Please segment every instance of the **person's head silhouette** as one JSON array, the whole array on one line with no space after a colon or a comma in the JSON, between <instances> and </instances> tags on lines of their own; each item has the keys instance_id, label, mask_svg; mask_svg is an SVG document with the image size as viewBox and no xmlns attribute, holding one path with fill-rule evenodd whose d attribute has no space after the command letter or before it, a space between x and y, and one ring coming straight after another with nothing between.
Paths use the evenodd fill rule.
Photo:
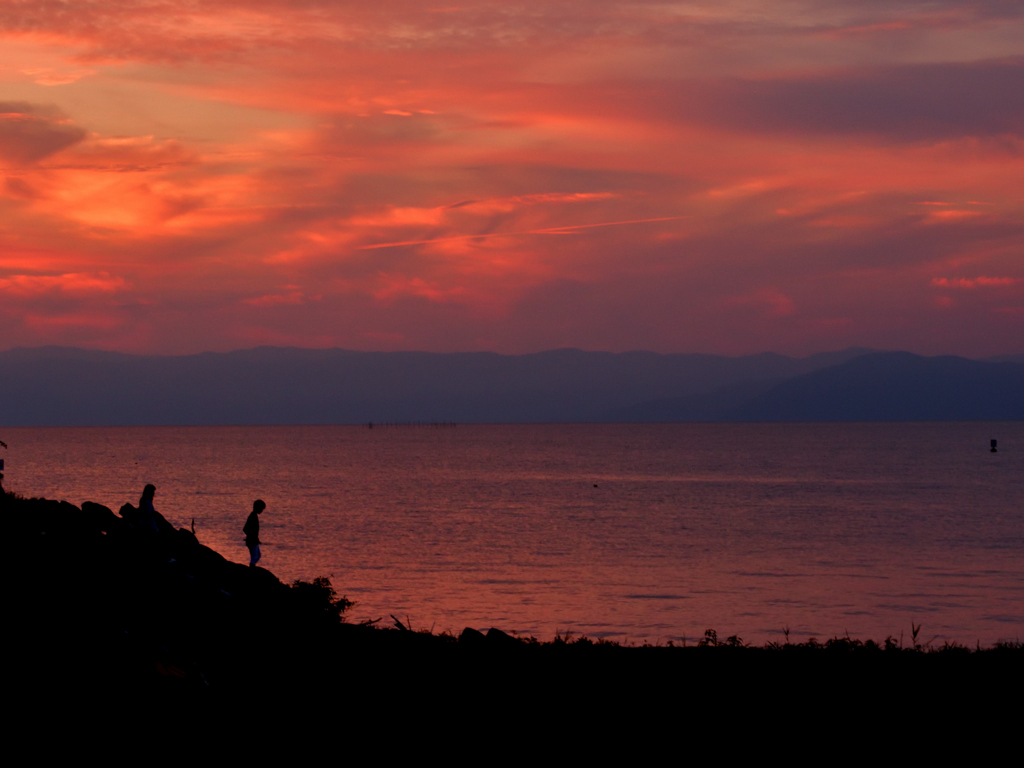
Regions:
<instances>
[{"instance_id":1,"label":"person's head silhouette","mask_svg":"<svg viewBox=\"0 0 1024 768\"><path fill-rule=\"evenodd\" d=\"M253 505L253 510L256 514L260 514L266 507L266 503L258 498Z\"/></svg>"}]
</instances>

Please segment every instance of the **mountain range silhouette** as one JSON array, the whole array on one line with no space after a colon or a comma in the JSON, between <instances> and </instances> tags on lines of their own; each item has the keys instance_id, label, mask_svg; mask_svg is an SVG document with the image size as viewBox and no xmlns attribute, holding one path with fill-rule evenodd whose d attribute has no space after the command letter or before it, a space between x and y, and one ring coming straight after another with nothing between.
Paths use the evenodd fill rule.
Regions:
<instances>
[{"instance_id":1,"label":"mountain range silhouette","mask_svg":"<svg viewBox=\"0 0 1024 768\"><path fill-rule=\"evenodd\" d=\"M610 353L567 349L524 355L478 353L366 352L263 347L232 352L173 356L136 355L59 347L40 347L0 351L0 426L36 426L450 423L770 421L1024 420L1024 354L977 361L953 356L931 357L856 348L798 358L769 353L740 357L642 352Z\"/></svg>"}]
</instances>

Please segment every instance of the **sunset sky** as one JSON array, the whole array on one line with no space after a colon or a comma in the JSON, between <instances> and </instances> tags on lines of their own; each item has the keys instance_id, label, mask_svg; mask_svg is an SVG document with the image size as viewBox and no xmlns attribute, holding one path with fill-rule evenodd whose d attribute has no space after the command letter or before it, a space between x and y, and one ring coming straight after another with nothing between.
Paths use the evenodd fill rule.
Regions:
<instances>
[{"instance_id":1,"label":"sunset sky","mask_svg":"<svg viewBox=\"0 0 1024 768\"><path fill-rule=\"evenodd\" d=\"M544 0L444 4L315 0L0 0L0 348L60 344L134 352L181 353L270 345L386 350L529 352L568 346L615 351L805 354L855 345L977 357L1024 350L1024 3L1019 0L761 0L670 1Z\"/></svg>"}]
</instances>

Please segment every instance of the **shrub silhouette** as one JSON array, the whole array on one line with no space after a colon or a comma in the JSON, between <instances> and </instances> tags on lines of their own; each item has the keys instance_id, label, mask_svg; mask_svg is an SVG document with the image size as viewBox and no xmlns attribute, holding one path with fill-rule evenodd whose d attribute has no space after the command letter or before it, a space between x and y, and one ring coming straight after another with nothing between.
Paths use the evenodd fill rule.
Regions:
<instances>
[{"instance_id":1,"label":"shrub silhouette","mask_svg":"<svg viewBox=\"0 0 1024 768\"><path fill-rule=\"evenodd\" d=\"M719 644L716 630L712 629L706 629L704 638L698 642L698 647L717 647Z\"/></svg>"},{"instance_id":2,"label":"shrub silhouette","mask_svg":"<svg viewBox=\"0 0 1024 768\"><path fill-rule=\"evenodd\" d=\"M311 582L300 580L294 581L291 588L294 603L297 610L301 611L302 615L318 619L326 623L343 623L345 620L344 613L355 604L343 596L338 596L328 577L315 577Z\"/></svg>"}]
</instances>

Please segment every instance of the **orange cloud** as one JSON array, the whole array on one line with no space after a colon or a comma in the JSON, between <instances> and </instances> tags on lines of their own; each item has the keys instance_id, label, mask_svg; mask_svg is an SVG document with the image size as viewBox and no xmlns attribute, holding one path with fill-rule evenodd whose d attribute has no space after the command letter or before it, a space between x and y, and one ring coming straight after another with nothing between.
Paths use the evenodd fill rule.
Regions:
<instances>
[{"instance_id":1,"label":"orange cloud","mask_svg":"<svg viewBox=\"0 0 1024 768\"><path fill-rule=\"evenodd\" d=\"M435 284L431 284L421 278L410 278L404 275L381 274L380 279L380 286L372 293L378 301L389 301L401 296L412 296L421 297L433 302L444 303L455 300L465 294L465 289L459 286L444 288Z\"/></svg>"}]
</instances>

